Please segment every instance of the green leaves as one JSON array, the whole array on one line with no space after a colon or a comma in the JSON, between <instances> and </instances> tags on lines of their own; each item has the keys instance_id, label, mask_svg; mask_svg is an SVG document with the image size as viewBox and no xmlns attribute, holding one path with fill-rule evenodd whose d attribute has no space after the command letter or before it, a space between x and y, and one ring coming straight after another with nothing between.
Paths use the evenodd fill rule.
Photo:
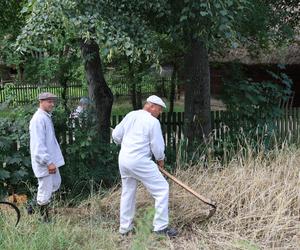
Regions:
<instances>
[{"instance_id":1,"label":"green leaves","mask_svg":"<svg viewBox=\"0 0 300 250\"><path fill-rule=\"evenodd\" d=\"M14 108L12 111L10 107L9 116L4 117L0 115L0 193L4 193L4 191L7 191L7 187L13 188L15 190L22 186L21 182L28 178L28 174L31 168L30 158L29 151L29 133L28 128L29 120L32 114L32 109L18 108ZM0 104L0 110L5 109L4 105Z\"/></svg>"},{"instance_id":2,"label":"green leaves","mask_svg":"<svg viewBox=\"0 0 300 250\"><path fill-rule=\"evenodd\" d=\"M16 45L18 51L25 53L41 48L48 49L61 43L66 43L70 40L76 40L80 39L87 40L95 40L105 48L114 50L124 54L132 61L138 61L143 54L148 61L157 55L157 47L153 33L147 26L147 20L144 15L152 15L162 16L164 8L164 1L136 1L138 0L126 1L119 0L111 1L93 1L89 3L70 0L49 0L47 1L38 1L34 2L34 6L21 33L18 38ZM25 12L27 7L23 7Z\"/></svg>"},{"instance_id":3,"label":"green leaves","mask_svg":"<svg viewBox=\"0 0 300 250\"><path fill-rule=\"evenodd\" d=\"M10 176L10 172L4 169L1 169L0 167L0 180L4 181L5 180L9 178Z\"/></svg>"},{"instance_id":4,"label":"green leaves","mask_svg":"<svg viewBox=\"0 0 300 250\"><path fill-rule=\"evenodd\" d=\"M250 79L248 80L243 80L235 79L231 82L227 82L225 85L225 92L226 92L224 100L227 106L227 109L237 114L240 120L247 120L250 127L255 128L258 124L262 125L275 122L274 121L282 115L282 110L279 106L280 102L287 101L291 93L291 80L285 75L284 75L287 79L283 78L279 75L272 72L268 72L274 77L274 81L255 82ZM278 80L283 83L283 81L289 81L288 85L283 86L278 83Z\"/></svg>"}]
</instances>

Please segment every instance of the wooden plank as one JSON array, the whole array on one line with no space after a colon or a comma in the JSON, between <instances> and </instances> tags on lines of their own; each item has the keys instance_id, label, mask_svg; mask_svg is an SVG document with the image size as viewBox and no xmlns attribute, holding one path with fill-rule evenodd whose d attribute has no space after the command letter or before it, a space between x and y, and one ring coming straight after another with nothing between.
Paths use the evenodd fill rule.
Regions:
<instances>
[{"instance_id":1,"label":"wooden plank","mask_svg":"<svg viewBox=\"0 0 300 250\"><path fill-rule=\"evenodd\" d=\"M178 141L180 141L182 137L181 134L182 134L183 126L183 121L182 116L183 118L182 114L183 114L182 112L178 112L177 114L178 130Z\"/></svg>"},{"instance_id":2,"label":"wooden plank","mask_svg":"<svg viewBox=\"0 0 300 250\"><path fill-rule=\"evenodd\" d=\"M167 139L166 143L168 147L169 145L170 147L172 138L171 123L172 121L171 120L172 116L170 115L172 115L169 111L167 114L167 122L166 120L167 128Z\"/></svg>"},{"instance_id":3,"label":"wooden plank","mask_svg":"<svg viewBox=\"0 0 300 250\"><path fill-rule=\"evenodd\" d=\"M117 123L117 119L116 115L113 115L111 119L111 123L112 123L111 125L114 129L116 127Z\"/></svg>"},{"instance_id":4,"label":"wooden plank","mask_svg":"<svg viewBox=\"0 0 300 250\"><path fill-rule=\"evenodd\" d=\"M162 131L164 140L166 143L166 135L167 131L166 130L166 125L165 127L166 123L166 113L164 112L160 115L160 119L161 127Z\"/></svg>"},{"instance_id":5,"label":"wooden plank","mask_svg":"<svg viewBox=\"0 0 300 250\"><path fill-rule=\"evenodd\" d=\"M170 113L172 114L172 126L173 124L172 133L172 147L175 152L176 152L177 138L177 124L176 117L177 119L176 113L172 112L174 113Z\"/></svg>"}]
</instances>

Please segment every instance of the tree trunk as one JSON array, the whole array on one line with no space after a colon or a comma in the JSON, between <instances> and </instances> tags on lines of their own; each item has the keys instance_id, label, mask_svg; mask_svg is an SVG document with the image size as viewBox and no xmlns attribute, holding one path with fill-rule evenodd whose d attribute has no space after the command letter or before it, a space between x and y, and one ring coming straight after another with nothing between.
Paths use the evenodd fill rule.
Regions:
<instances>
[{"instance_id":1,"label":"tree trunk","mask_svg":"<svg viewBox=\"0 0 300 250\"><path fill-rule=\"evenodd\" d=\"M132 106L133 110L137 110L138 108L137 104L137 100L136 83L134 78L134 74L132 65L129 59L128 60L129 77L130 85L130 93Z\"/></svg>"},{"instance_id":2,"label":"tree trunk","mask_svg":"<svg viewBox=\"0 0 300 250\"><path fill-rule=\"evenodd\" d=\"M90 41L81 41L81 51L84 62L84 64L88 86L89 97L94 101L95 105L97 124L97 132L99 133L99 137L102 142L109 143L110 141L110 120L111 112L113 101L113 95L104 78L100 57L98 44L94 41L88 40Z\"/></svg>"},{"instance_id":3,"label":"tree trunk","mask_svg":"<svg viewBox=\"0 0 300 250\"><path fill-rule=\"evenodd\" d=\"M193 145L195 143L200 143L204 141L206 137L211 131L210 97L210 80L208 56L208 52L203 42L197 39L190 39L187 52L184 59L185 75L185 116L184 120L185 124L185 134L189 141L189 145Z\"/></svg>"}]
</instances>

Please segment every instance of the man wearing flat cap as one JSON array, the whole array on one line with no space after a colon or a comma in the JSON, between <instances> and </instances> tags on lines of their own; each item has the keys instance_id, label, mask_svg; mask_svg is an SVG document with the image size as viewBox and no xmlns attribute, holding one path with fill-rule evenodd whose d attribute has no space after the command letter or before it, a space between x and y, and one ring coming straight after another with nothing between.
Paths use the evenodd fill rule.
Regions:
<instances>
[{"instance_id":1,"label":"man wearing flat cap","mask_svg":"<svg viewBox=\"0 0 300 250\"><path fill-rule=\"evenodd\" d=\"M158 117L162 111L166 106L162 99L155 95L148 97L143 109L128 113L122 121L117 125L112 134L113 139L117 144L121 144L121 149L119 155L119 166L122 182L122 189L120 209L120 226L119 231L122 235L126 235L133 230L133 220L135 212L135 202L137 183L139 180L145 186L155 200L155 214L153 222L154 232L161 234L165 234L170 237L174 237L178 234L176 230L168 227L169 220L168 211L169 185L158 169L157 164L163 168L165 155L164 153L165 147L160 124ZM152 156L154 157L156 162L152 161Z\"/></svg>"},{"instance_id":2,"label":"man wearing flat cap","mask_svg":"<svg viewBox=\"0 0 300 250\"><path fill-rule=\"evenodd\" d=\"M52 193L59 189L61 182L61 177L58 169L65 164L61 150L56 138L53 123L51 117L51 113L57 98L53 93L45 92L38 95L39 103L39 107L31 119L29 127L30 137L30 145L31 159L33 171L38 181L37 203L39 206L43 222L49 222L48 209L48 205L51 199Z\"/></svg>"}]
</instances>

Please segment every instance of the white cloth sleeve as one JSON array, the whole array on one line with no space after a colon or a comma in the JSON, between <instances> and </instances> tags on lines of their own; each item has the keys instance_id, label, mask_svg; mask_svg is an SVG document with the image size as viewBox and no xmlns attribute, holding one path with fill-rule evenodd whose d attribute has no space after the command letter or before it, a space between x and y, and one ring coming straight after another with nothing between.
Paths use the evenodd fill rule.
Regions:
<instances>
[{"instance_id":1,"label":"white cloth sleeve","mask_svg":"<svg viewBox=\"0 0 300 250\"><path fill-rule=\"evenodd\" d=\"M154 124L154 125L150 131L150 145L151 151L157 161L164 160L165 156L164 152L165 148L165 146L163 138L160 124L158 120Z\"/></svg>"},{"instance_id":2,"label":"white cloth sleeve","mask_svg":"<svg viewBox=\"0 0 300 250\"><path fill-rule=\"evenodd\" d=\"M38 121L34 123L33 123L31 127L31 135L34 139L36 144L35 149L34 147L33 157L37 163L41 166L47 166L51 164L52 162L49 154L47 150L46 142L46 138L45 134L46 132L42 121Z\"/></svg>"},{"instance_id":3,"label":"white cloth sleeve","mask_svg":"<svg viewBox=\"0 0 300 250\"><path fill-rule=\"evenodd\" d=\"M128 116L128 114L115 128L112 133L112 135L113 141L117 144L121 144L122 142L122 141L124 134L124 126Z\"/></svg>"}]
</instances>

